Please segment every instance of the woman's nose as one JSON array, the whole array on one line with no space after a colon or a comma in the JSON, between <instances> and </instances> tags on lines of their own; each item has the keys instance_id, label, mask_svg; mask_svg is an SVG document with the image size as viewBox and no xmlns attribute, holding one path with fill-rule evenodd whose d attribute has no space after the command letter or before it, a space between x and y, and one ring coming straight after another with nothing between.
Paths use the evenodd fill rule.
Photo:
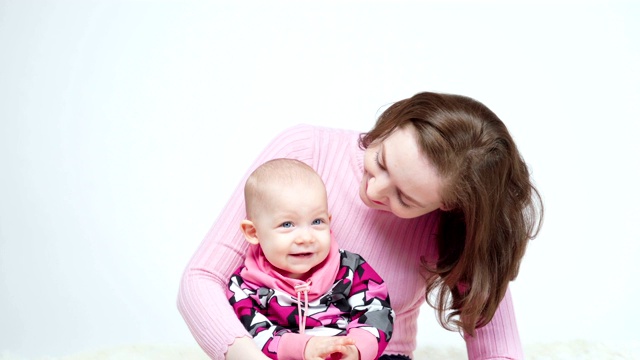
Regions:
<instances>
[{"instance_id":1,"label":"woman's nose","mask_svg":"<svg viewBox=\"0 0 640 360\"><path fill-rule=\"evenodd\" d=\"M386 191L386 186L384 178L379 176L380 177L371 177L368 181L367 191L367 195L373 200L383 202L385 197Z\"/></svg>"}]
</instances>

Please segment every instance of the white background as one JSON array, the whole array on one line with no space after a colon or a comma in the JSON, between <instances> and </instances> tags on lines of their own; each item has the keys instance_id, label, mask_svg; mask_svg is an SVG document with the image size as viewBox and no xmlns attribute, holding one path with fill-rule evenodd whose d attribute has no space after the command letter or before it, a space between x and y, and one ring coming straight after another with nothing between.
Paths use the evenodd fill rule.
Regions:
<instances>
[{"instance_id":1,"label":"white background","mask_svg":"<svg viewBox=\"0 0 640 360\"><path fill-rule=\"evenodd\" d=\"M179 278L190 257L255 155L275 134L291 124L306 123L368 131L381 107L424 90L459 93L481 100L498 114L512 131L546 203L546 220L540 236L531 243L519 276L512 288L522 340L524 344L575 339L631 341L639 339L639 273L640 127L640 5L631 2L345 1L0 1L0 350L25 356L64 355L94 349L137 343L190 344L194 342L175 305ZM420 345L463 344L458 336L437 328L432 310L425 308L421 316Z\"/></svg>"}]
</instances>

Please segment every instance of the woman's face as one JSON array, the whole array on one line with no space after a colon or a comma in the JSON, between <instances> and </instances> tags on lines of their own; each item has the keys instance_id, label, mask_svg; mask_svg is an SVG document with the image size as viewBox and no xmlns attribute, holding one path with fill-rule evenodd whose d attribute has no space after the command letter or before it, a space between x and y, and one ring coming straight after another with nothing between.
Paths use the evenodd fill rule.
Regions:
<instances>
[{"instance_id":1,"label":"woman's face","mask_svg":"<svg viewBox=\"0 0 640 360\"><path fill-rule=\"evenodd\" d=\"M442 180L435 167L418 147L416 129L411 125L394 130L385 140L373 142L365 151L364 160L364 172L360 188L360 196L363 202L370 208L391 212L401 218L414 218L443 207L441 194Z\"/></svg>"}]
</instances>

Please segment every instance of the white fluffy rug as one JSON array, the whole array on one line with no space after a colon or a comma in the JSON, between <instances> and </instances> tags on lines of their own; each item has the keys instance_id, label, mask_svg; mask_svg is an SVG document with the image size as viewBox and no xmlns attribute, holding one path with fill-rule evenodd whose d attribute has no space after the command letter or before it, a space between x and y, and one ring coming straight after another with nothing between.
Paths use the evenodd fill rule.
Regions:
<instances>
[{"instance_id":1,"label":"white fluffy rug","mask_svg":"<svg viewBox=\"0 0 640 360\"><path fill-rule=\"evenodd\" d=\"M207 356L196 346L183 345L132 345L59 357L25 358L6 353L0 354L0 360L208 360ZM525 354L527 359L542 360L575 360L640 359L640 346L639 342L620 344L610 344L581 341L525 345ZM467 358L463 348L442 346L444 347L424 347L415 353L415 360L462 360Z\"/></svg>"}]
</instances>

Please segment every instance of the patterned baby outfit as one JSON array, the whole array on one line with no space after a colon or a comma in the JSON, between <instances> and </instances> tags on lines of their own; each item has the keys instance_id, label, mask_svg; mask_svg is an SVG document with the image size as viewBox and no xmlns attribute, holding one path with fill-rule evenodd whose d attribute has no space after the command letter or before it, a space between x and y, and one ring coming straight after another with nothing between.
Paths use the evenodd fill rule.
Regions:
<instances>
[{"instance_id":1,"label":"patterned baby outfit","mask_svg":"<svg viewBox=\"0 0 640 360\"><path fill-rule=\"evenodd\" d=\"M307 340L313 335L334 336L347 335L354 338L362 359L376 359L381 355L391 338L394 318L386 286L381 278L361 256L338 248L337 244L332 237L331 252L327 259L316 267L310 278L304 281L285 277L273 269L264 256L258 244L251 247L244 266L238 268L229 281L227 295L236 314L263 353L273 359L302 359Z\"/></svg>"}]
</instances>

